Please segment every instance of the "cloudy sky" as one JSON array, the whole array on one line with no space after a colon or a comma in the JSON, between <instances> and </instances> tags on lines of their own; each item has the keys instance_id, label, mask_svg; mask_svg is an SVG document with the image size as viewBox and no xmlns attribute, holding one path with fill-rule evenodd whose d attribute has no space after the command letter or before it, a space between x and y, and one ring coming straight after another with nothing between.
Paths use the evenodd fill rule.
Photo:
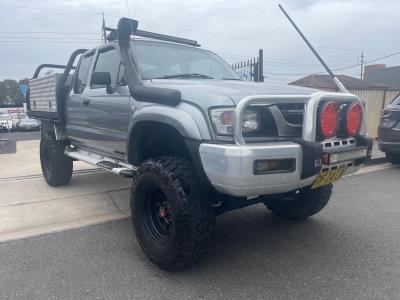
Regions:
<instances>
[{"instance_id":1,"label":"cloudy sky","mask_svg":"<svg viewBox=\"0 0 400 300\"><path fill-rule=\"evenodd\" d=\"M332 68L339 68L359 63L362 50L367 61L400 51L400 18L398 14L400 10L399 0L208 0L128 0L131 16L139 20L140 29L181 36L198 40L202 46L215 52L231 63L255 56L260 48L264 49L264 73L271 81L286 82L302 77L301 74L319 73L322 68L277 7L278 3L282 3L309 39ZM0 0L0 80L7 78L18 79L32 76L36 66L42 63L65 63L73 49L93 47L100 42L101 32L102 12L105 12L106 26L115 27L120 16L128 16L125 0ZM400 65L400 54L380 61L390 66ZM361 68L357 67L336 72L359 77Z\"/></svg>"}]
</instances>

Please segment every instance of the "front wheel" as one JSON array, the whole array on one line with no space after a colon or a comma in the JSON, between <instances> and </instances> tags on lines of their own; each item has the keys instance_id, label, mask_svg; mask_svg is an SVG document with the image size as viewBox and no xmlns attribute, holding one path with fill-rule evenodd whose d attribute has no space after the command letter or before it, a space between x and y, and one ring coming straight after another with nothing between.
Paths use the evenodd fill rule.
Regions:
<instances>
[{"instance_id":1,"label":"front wheel","mask_svg":"<svg viewBox=\"0 0 400 300\"><path fill-rule=\"evenodd\" d=\"M282 197L269 200L265 203L268 209L275 215L284 219L297 220L305 219L321 211L326 205L330 199L333 185L331 184L325 186L313 189L306 187Z\"/></svg>"},{"instance_id":2,"label":"front wheel","mask_svg":"<svg viewBox=\"0 0 400 300\"><path fill-rule=\"evenodd\" d=\"M132 221L138 242L151 261L161 268L170 271L178 270L194 264L201 256L207 252L213 239L215 224L215 217L212 205L202 189L193 167L189 161L179 157L167 156L145 161L139 168L131 190L131 211Z\"/></svg>"},{"instance_id":3,"label":"front wheel","mask_svg":"<svg viewBox=\"0 0 400 300\"><path fill-rule=\"evenodd\" d=\"M51 186L60 186L65 185L69 183L72 176L73 168L73 160L70 158L64 155L64 151L69 142L64 141L60 141L56 140L54 133L46 132L42 134L40 145L40 158L42 171L45 179L47 183Z\"/></svg>"}]
</instances>

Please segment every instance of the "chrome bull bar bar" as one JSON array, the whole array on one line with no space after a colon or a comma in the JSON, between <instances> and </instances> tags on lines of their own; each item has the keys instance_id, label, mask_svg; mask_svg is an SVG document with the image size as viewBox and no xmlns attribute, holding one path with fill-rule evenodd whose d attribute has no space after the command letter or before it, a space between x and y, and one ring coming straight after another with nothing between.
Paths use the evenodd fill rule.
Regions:
<instances>
[{"instance_id":1,"label":"chrome bull bar bar","mask_svg":"<svg viewBox=\"0 0 400 300\"><path fill-rule=\"evenodd\" d=\"M317 111L320 101L328 98L337 102L358 101L363 108L363 102L356 96L352 94L344 94L325 92L317 92L311 95L260 95L248 96L242 99L235 108L234 121L234 138L237 145L246 145L243 135L243 116L248 106L253 105L261 105L272 106L281 103L305 103L303 122L302 139L306 141L315 142L316 140L317 124ZM363 119L360 134L365 135L365 119Z\"/></svg>"}]
</instances>

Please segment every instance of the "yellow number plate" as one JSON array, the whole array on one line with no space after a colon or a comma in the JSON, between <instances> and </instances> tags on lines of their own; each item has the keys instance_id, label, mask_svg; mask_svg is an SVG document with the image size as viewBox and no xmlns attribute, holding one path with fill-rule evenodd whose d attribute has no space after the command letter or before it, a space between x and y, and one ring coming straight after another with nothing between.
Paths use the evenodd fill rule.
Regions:
<instances>
[{"instance_id":1,"label":"yellow number plate","mask_svg":"<svg viewBox=\"0 0 400 300\"><path fill-rule=\"evenodd\" d=\"M346 168L346 166L341 166L337 168L332 170L333 169L325 170L321 171L316 180L311 188L313 189L316 188L330 184L338 180L344 175Z\"/></svg>"}]
</instances>

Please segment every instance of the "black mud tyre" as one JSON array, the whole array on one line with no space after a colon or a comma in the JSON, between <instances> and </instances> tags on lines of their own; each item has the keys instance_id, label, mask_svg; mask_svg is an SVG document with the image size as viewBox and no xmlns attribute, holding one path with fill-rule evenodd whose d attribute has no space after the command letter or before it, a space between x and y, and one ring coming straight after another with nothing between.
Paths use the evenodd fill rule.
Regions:
<instances>
[{"instance_id":1,"label":"black mud tyre","mask_svg":"<svg viewBox=\"0 0 400 300\"><path fill-rule=\"evenodd\" d=\"M399 164L400 164L400 153L394 153L386 152L386 157L389 162L396 165Z\"/></svg>"},{"instance_id":2,"label":"black mud tyre","mask_svg":"<svg viewBox=\"0 0 400 300\"><path fill-rule=\"evenodd\" d=\"M47 183L51 186L60 186L65 185L69 183L71 179L73 170L73 160L70 158L64 155L64 151L69 142L65 141L57 141L53 132L44 132L41 137L40 146L40 157L42 172Z\"/></svg>"},{"instance_id":3,"label":"black mud tyre","mask_svg":"<svg viewBox=\"0 0 400 300\"><path fill-rule=\"evenodd\" d=\"M145 161L140 166L131 188L131 216L134 229L138 242L149 259L160 268L169 271L176 271L190 266L197 262L202 256L208 252L214 238L215 222L215 214L210 200L202 187L191 163L185 159L173 156L165 156Z\"/></svg>"},{"instance_id":4,"label":"black mud tyre","mask_svg":"<svg viewBox=\"0 0 400 300\"><path fill-rule=\"evenodd\" d=\"M300 220L305 219L320 212L327 204L331 197L333 184L313 189L306 187L298 191L284 196L280 198L275 198L266 202L267 208L275 215L281 218L292 220Z\"/></svg>"}]
</instances>

